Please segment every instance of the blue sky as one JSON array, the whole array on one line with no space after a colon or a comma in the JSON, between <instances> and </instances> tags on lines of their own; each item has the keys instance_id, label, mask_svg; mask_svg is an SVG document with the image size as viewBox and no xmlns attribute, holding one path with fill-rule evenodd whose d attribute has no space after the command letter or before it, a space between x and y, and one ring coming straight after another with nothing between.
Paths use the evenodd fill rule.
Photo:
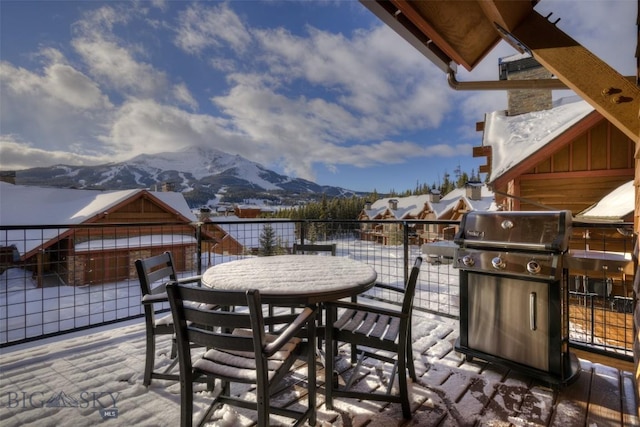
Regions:
<instances>
[{"instance_id":1,"label":"blue sky","mask_svg":"<svg viewBox=\"0 0 640 427\"><path fill-rule=\"evenodd\" d=\"M209 146L250 159L280 173L355 190L384 192L411 189L418 183L437 183L446 172L452 175L459 165L464 172L477 171L484 159L471 157L471 147L481 145L481 134L475 131L475 123L484 120L484 113L507 108L505 92L457 92L448 88L444 74L357 1L131 1L0 1L0 169L20 169L57 164L97 164L125 160L139 154L172 151L189 146ZM535 9L560 19L559 27L625 76L635 74L637 1L633 0L542 0ZM502 41L471 74L458 67L458 80L497 80L497 59L517 53ZM568 96L567 91L558 91L553 97Z\"/></svg>"}]
</instances>

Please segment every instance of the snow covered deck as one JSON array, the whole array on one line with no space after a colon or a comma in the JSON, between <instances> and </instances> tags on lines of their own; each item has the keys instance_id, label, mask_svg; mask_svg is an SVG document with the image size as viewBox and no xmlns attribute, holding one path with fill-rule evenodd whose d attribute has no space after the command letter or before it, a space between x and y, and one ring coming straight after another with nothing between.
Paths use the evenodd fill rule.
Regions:
<instances>
[{"instance_id":1,"label":"snow covered deck","mask_svg":"<svg viewBox=\"0 0 640 427\"><path fill-rule=\"evenodd\" d=\"M419 380L412 385L414 418L404 422L399 405L337 399L334 411L325 410L323 390L318 394L318 426L389 426L393 425L456 426L490 425L494 426L559 425L638 426L637 403L633 390L631 373L581 359L582 372L577 381L559 392L501 367L479 361L467 362L452 350L457 334L457 322L416 313L414 323L414 349ZM179 384L156 379L148 389L142 385L145 340L143 322L136 321L67 338L59 337L3 350L0 378L0 423L6 426L31 425L59 425L92 426L97 424L170 426L179 424ZM300 393L305 393L305 369L302 365L291 381L291 388L284 390L274 398L279 405L295 404ZM252 425L253 412L225 408L215 413L216 425ZM357 384L364 389L379 387L388 377L389 367L371 366L362 371L363 377ZM160 363L168 363L169 340L159 344ZM338 364L345 379L351 371L347 359ZM323 386L324 373L319 364L318 385ZM204 407L206 393L202 392L195 400ZM343 347L340 354L345 357L349 348ZM235 389L239 393L252 393L248 390Z\"/></svg>"}]
</instances>

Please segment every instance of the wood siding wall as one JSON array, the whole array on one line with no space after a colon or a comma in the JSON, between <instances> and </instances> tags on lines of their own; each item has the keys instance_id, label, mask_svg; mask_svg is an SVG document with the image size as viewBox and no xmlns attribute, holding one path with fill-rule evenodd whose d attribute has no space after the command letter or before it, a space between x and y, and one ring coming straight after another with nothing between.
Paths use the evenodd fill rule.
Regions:
<instances>
[{"instance_id":1,"label":"wood siding wall","mask_svg":"<svg viewBox=\"0 0 640 427\"><path fill-rule=\"evenodd\" d=\"M510 193L520 198L513 205L513 210L539 210L545 205L560 209L568 209L576 214L596 203L612 190L634 178L634 142L607 121L603 120L540 162L534 167L514 180L515 185Z\"/></svg>"},{"instance_id":2,"label":"wood siding wall","mask_svg":"<svg viewBox=\"0 0 640 427\"><path fill-rule=\"evenodd\" d=\"M567 209L576 214L586 209L596 203L615 188L629 181L632 177L627 175L619 176L572 174L566 174L562 176L545 174L543 175L525 175L520 178L519 188L521 201L515 203L515 210L541 210L540 204L549 206L559 209Z\"/></svg>"}]
</instances>

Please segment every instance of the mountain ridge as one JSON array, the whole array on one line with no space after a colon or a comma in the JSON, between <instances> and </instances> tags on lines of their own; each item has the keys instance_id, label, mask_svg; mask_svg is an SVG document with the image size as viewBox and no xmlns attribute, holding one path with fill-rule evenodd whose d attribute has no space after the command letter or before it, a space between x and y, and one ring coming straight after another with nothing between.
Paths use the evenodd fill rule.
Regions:
<instances>
[{"instance_id":1,"label":"mountain ridge","mask_svg":"<svg viewBox=\"0 0 640 427\"><path fill-rule=\"evenodd\" d=\"M126 161L92 166L74 166L61 164L48 167L40 167L16 171L16 184L87 189L114 190L141 188L156 190L167 184L175 191L182 192L191 207L214 205L225 202L230 203L237 203L252 199L268 200L275 204L285 204L292 201L316 200L324 195L331 197L348 197L364 193L333 186L323 186L301 178L292 178L267 169L260 164L249 160L239 155L232 155L213 148L189 147L173 152L166 152L149 155L145 154L138 155Z\"/></svg>"}]
</instances>

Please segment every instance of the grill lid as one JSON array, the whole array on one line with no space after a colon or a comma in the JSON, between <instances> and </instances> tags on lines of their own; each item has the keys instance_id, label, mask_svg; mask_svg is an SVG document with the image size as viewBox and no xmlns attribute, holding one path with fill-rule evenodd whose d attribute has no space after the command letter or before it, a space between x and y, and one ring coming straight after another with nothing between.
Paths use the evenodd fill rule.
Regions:
<instances>
[{"instance_id":1,"label":"grill lid","mask_svg":"<svg viewBox=\"0 0 640 427\"><path fill-rule=\"evenodd\" d=\"M454 239L455 243L463 247L488 248L497 248L536 251L550 251L558 253L563 253L567 251L571 230L572 216L570 210L560 211L474 211L466 213L462 218L459 230Z\"/></svg>"}]
</instances>

